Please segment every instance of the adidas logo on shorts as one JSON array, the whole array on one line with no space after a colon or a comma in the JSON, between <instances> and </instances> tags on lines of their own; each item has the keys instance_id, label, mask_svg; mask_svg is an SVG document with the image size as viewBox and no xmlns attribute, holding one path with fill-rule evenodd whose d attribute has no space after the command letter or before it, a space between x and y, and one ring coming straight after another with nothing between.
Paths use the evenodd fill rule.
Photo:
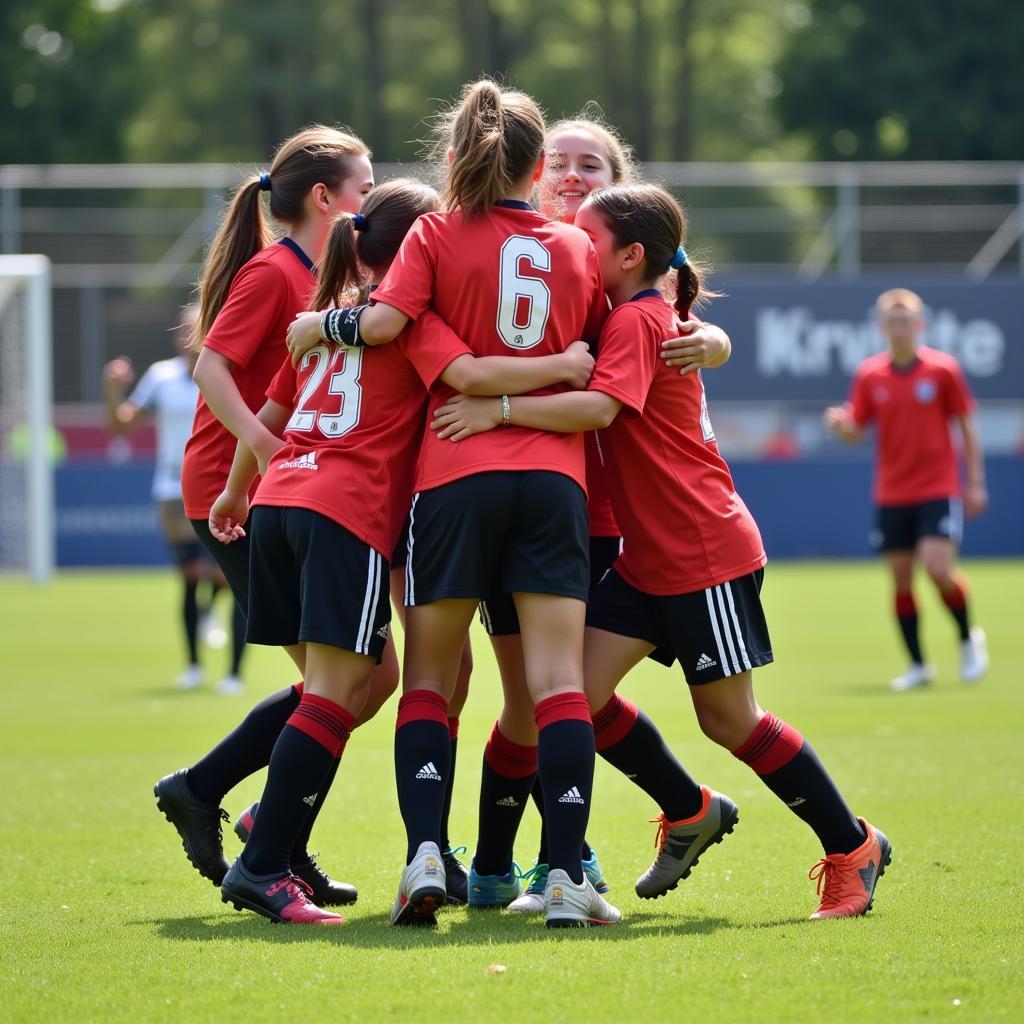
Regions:
<instances>
[{"instance_id":1,"label":"adidas logo on shorts","mask_svg":"<svg viewBox=\"0 0 1024 1024\"><path fill-rule=\"evenodd\" d=\"M316 461L316 452L314 451L299 456L293 460L282 462L279 467L281 469L304 469L316 471L319 468Z\"/></svg>"},{"instance_id":2,"label":"adidas logo on shorts","mask_svg":"<svg viewBox=\"0 0 1024 1024\"><path fill-rule=\"evenodd\" d=\"M580 793L577 787L574 786L559 798L559 803L565 803L584 804L585 802Z\"/></svg>"},{"instance_id":3,"label":"adidas logo on shorts","mask_svg":"<svg viewBox=\"0 0 1024 1024\"><path fill-rule=\"evenodd\" d=\"M318 794L314 793L302 798L302 802L306 804L311 807L313 807L315 803Z\"/></svg>"},{"instance_id":4,"label":"adidas logo on shorts","mask_svg":"<svg viewBox=\"0 0 1024 1024\"><path fill-rule=\"evenodd\" d=\"M415 777L418 780L431 780L441 782L442 780L436 768L432 762L427 762L417 773Z\"/></svg>"},{"instance_id":5,"label":"adidas logo on shorts","mask_svg":"<svg viewBox=\"0 0 1024 1024\"><path fill-rule=\"evenodd\" d=\"M696 664L695 669L697 671L705 670L713 667L717 665L716 661L708 656L706 653L702 653Z\"/></svg>"},{"instance_id":6,"label":"adidas logo on shorts","mask_svg":"<svg viewBox=\"0 0 1024 1024\"><path fill-rule=\"evenodd\" d=\"M380 628L376 631L376 635L381 638L386 640L388 636L389 629L389 625L385 624Z\"/></svg>"},{"instance_id":7,"label":"adidas logo on shorts","mask_svg":"<svg viewBox=\"0 0 1024 1024\"><path fill-rule=\"evenodd\" d=\"M519 802L515 800L515 798L511 796L507 796L496 801L496 806L504 807L515 808L520 806Z\"/></svg>"}]
</instances>

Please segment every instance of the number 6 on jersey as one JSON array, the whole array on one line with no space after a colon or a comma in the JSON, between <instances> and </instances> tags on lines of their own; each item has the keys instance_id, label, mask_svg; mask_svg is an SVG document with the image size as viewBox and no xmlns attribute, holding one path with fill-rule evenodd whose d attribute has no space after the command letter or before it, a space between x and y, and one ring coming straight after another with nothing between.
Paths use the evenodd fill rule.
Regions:
<instances>
[{"instance_id":1,"label":"number 6 on jersey","mask_svg":"<svg viewBox=\"0 0 1024 1024\"><path fill-rule=\"evenodd\" d=\"M542 341L550 310L550 290L540 278L521 276L520 271L521 261L526 260L533 270L547 272L551 271L551 254L536 238L529 236L511 236L505 241L500 254L500 276L497 330L505 345L514 349L526 349L534 347Z\"/></svg>"}]
</instances>

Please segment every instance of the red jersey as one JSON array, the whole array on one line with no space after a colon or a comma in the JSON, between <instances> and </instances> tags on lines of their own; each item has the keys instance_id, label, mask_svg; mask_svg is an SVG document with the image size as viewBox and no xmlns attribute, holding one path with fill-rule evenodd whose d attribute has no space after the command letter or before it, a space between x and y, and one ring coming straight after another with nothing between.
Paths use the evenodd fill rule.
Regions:
<instances>
[{"instance_id":1,"label":"red jersey","mask_svg":"<svg viewBox=\"0 0 1024 1024\"><path fill-rule=\"evenodd\" d=\"M866 359L857 369L850 394L854 420L860 428L877 421L877 457L873 497L878 505L913 505L939 498L960 496L961 487L949 419L969 414L976 407L965 378L955 358L924 346L918 348L915 361L903 369L893 363L890 353L880 353Z\"/></svg>"},{"instance_id":2,"label":"red jersey","mask_svg":"<svg viewBox=\"0 0 1024 1024\"><path fill-rule=\"evenodd\" d=\"M368 348L351 348L323 342L306 353L297 372L287 359L271 383L266 397L294 410L284 432L285 445L273 456L252 504L307 508L333 519L389 560L408 509L409 489L423 431L427 393L452 360L470 351L437 316L429 312L407 328L392 344Z\"/></svg>"},{"instance_id":3,"label":"red jersey","mask_svg":"<svg viewBox=\"0 0 1024 1024\"><path fill-rule=\"evenodd\" d=\"M389 304L414 320L431 306L477 356L519 356L524 358L561 353L575 340L596 336L607 308L598 261L590 240L576 227L549 221L525 203L503 200L482 217L466 218L459 212L426 214L415 223L373 300ZM469 475L496 470L547 470L567 474L586 489L582 436L511 427L485 432L454 444L426 430L417 476L416 490L430 489ZM441 386L437 405L446 402L456 392ZM557 385L538 393L554 393L568 389Z\"/></svg>"},{"instance_id":4,"label":"red jersey","mask_svg":"<svg viewBox=\"0 0 1024 1024\"><path fill-rule=\"evenodd\" d=\"M597 431L588 431L584 438L588 500L589 535L593 537L621 537L614 513L612 498L612 482L606 461L601 434Z\"/></svg>"},{"instance_id":5,"label":"red jersey","mask_svg":"<svg viewBox=\"0 0 1024 1024\"><path fill-rule=\"evenodd\" d=\"M624 404L617 417L600 435L607 462L617 482L612 494L615 516L623 534L623 553L615 564L616 571L635 588L652 595L673 595L701 590L748 574L765 565L766 557L756 523L736 491L729 469L718 450L707 411L703 383L698 372L682 376L659 358L662 341L678 332L677 314L656 290L648 290L613 310L601 334L597 365L588 389L608 394Z\"/></svg>"},{"instance_id":6,"label":"red jersey","mask_svg":"<svg viewBox=\"0 0 1024 1024\"><path fill-rule=\"evenodd\" d=\"M285 334L296 313L306 309L315 284L313 264L297 245L287 239L262 249L241 268L233 279L225 302L203 344L232 361L231 375L244 401L255 413L264 403L266 389L287 354ZM225 486L236 448L236 437L216 418L201 395L198 401L191 436L186 445L182 469L182 489L185 511L188 518L206 520L212 505Z\"/></svg>"}]
</instances>

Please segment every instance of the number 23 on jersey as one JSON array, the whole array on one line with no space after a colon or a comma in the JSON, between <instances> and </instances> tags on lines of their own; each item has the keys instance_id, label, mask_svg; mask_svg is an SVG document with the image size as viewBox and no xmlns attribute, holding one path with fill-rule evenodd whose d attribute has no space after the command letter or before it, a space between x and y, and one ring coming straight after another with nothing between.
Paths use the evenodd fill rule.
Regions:
<instances>
[{"instance_id":1,"label":"number 23 on jersey","mask_svg":"<svg viewBox=\"0 0 1024 1024\"><path fill-rule=\"evenodd\" d=\"M293 413L286 427L285 431L310 432L317 428L325 437L340 437L352 430L359 422L362 392L360 379L364 349L320 344L309 350L300 362L300 373L312 367L303 385Z\"/></svg>"}]
</instances>

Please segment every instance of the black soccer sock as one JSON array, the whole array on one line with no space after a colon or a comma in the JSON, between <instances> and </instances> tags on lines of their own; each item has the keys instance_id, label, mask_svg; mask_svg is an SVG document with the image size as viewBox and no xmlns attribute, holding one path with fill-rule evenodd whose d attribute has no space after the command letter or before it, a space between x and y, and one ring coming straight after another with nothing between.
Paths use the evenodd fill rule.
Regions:
<instances>
[{"instance_id":1,"label":"black soccer sock","mask_svg":"<svg viewBox=\"0 0 1024 1024\"><path fill-rule=\"evenodd\" d=\"M952 589L941 592L942 600L957 624L961 642L970 640L970 628L966 582L961 577L953 580Z\"/></svg>"},{"instance_id":2,"label":"black soccer sock","mask_svg":"<svg viewBox=\"0 0 1024 1024\"><path fill-rule=\"evenodd\" d=\"M538 769L543 789L549 868L566 870L572 882L582 883L583 874L580 857L591 805L594 764L594 732L586 697L581 693L563 693L540 701L533 710L538 729Z\"/></svg>"},{"instance_id":3,"label":"black soccer sock","mask_svg":"<svg viewBox=\"0 0 1024 1024\"><path fill-rule=\"evenodd\" d=\"M232 613L231 636L232 648L230 674L236 677L240 677L241 664L245 648L246 618L237 602L232 601Z\"/></svg>"},{"instance_id":4,"label":"black soccer sock","mask_svg":"<svg viewBox=\"0 0 1024 1024\"><path fill-rule=\"evenodd\" d=\"M308 863L311 858L308 848L311 833L329 792L341 762L341 758L346 740L342 742L341 748L325 780L319 790L315 801L298 836L293 844L290 856L290 862L293 867Z\"/></svg>"},{"instance_id":5,"label":"black soccer sock","mask_svg":"<svg viewBox=\"0 0 1024 1024\"><path fill-rule=\"evenodd\" d=\"M448 722L451 750L450 771L446 782L441 823L441 839L440 848L443 853L451 849L451 843L449 833L449 821L456 768L459 722L459 718L448 718Z\"/></svg>"},{"instance_id":6,"label":"black soccer sock","mask_svg":"<svg viewBox=\"0 0 1024 1024\"><path fill-rule=\"evenodd\" d=\"M249 871L257 875L276 874L290 870L293 846L305 825L322 789L332 776L345 741L355 724L355 718L345 708L319 695L303 694L301 701L279 736L271 755L267 780L249 838L242 854L242 861Z\"/></svg>"},{"instance_id":7,"label":"black soccer sock","mask_svg":"<svg viewBox=\"0 0 1024 1024\"><path fill-rule=\"evenodd\" d=\"M536 777L538 748L516 744L506 738L495 723L484 753L480 795L478 841L474 858L475 871L483 875L506 875L511 871L515 838Z\"/></svg>"},{"instance_id":8,"label":"black soccer sock","mask_svg":"<svg viewBox=\"0 0 1024 1024\"><path fill-rule=\"evenodd\" d=\"M184 585L182 611L189 661L190 665L195 665L199 663L198 645L198 631L199 613L197 592L198 588L198 581L184 579Z\"/></svg>"},{"instance_id":9,"label":"black soccer sock","mask_svg":"<svg viewBox=\"0 0 1024 1024\"><path fill-rule=\"evenodd\" d=\"M659 731L646 714L629 701L614 694L612 699L593 715L597 752L652 798L670 822L688 819L699 813L703 799L700 787L686 771L665 743Z\"/></svg>"},{"instance_id":10,"label":"black soccer sock","mask_svg":"<svg viewBox=\"0 0 1024 1024\"><path fill-rule=\"evenodd\" d=\"M917 605L912 591L896 592L895 599L895 611L905 645L913 663L918 664L923 664L923 658L919 638L919 623Z\"/></svg>"},{"instance_id":11,"label":"black soccer sock","mask_svg":"<svg viewBox=\"0 0 1024 1024\"><path fill-rule=\"evenodd\" d=\"M244 720L204 757L188 770L187 777L188 786L197 799L213 804L219 804L227 792L244 779L268 764L277 739L289 718L299 705L302 688L301 683L272 694L252 708Z\"/></svg>"},{"instance_id":12,"label":"black soccer sock","mask_svg":"<svg viewBox=\"0 0 1024 1024\"><path fill-rule=\"evenodd\" d=\"M866 834L811 746L798 731L766 711L748 739L731 753L751 767L762 780L793 812L810 826L820 840L826 854L851 852L865 842Z\"/></svg>"},{"instance_id":13,"label":"black soccer sock","mask_svg":"<svg viewBox=\"0 0 1024 1024\"><path fill-rule=\"evenodd\" d=\"M441 821L445 799L447 781L451 773L451 740L448 727L447 702L441 695L425 690L415 690L404 694L399 702L395 741L395 767L399 806L407 833L407 865L411 860L421 844L428 841L440 844Z\"/></svg>"}]
</instances>

